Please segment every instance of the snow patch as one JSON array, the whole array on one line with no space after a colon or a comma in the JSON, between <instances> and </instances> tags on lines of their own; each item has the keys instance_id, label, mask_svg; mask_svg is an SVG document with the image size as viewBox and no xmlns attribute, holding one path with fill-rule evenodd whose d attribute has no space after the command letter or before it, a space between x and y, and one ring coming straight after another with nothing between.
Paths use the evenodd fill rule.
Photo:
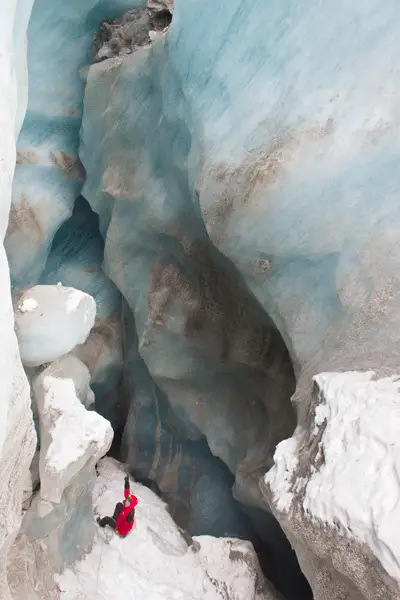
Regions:
<instances>
[{"instance_id":1,"label":"snow patch","mask_svg":"<svg viewBox=\"0 0 400 600\"><path fill-rule=\"evenodd\" d=\"M18 304L18 308L19 312L23 313L27 312L31 312L37 309L39 305L37 301L33 298L29 297L26 297L25 299Z\"/></svg>"},{"instance_id":2,"label":"snow patch","mask_svg":"<svg viewBox=\"0 0 400 600\"><path fill-rule=\"evenodd\" d=\"M347 372L343 373L322 373L313 378L319 389L321 404L317 411L316 424L326 421L321 443L325 462L311 477L306 488L304 508L313 517L334 526L338 524L347 532L368 546L390 575L400 581L400 407L399 383L395 377L376 379L374 372Z\"/></svg>"},{"instance_id":3,"label":"snow patch","mask_svg":"<svg viewBox=\"0 0 400 600\"><path fill-rule=\"evenodd\" d=\"M277 447L274 456L274 465L265 476L265 482L270 488L274 496L274 500L279 511L288 511L292 503L294 496L292 489L292 480L293 474L298 465L297 451L298 451L299 442L296 436L282 441Z\"/></svg>"}]
</instances>

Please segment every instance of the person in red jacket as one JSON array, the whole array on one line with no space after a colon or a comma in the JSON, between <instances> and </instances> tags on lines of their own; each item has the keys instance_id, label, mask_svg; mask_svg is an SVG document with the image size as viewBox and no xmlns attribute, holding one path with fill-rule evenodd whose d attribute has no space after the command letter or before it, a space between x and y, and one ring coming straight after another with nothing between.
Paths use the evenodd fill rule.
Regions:
<instances>
[{"instance_id":1,"label":"person in red jacket","mask_svg":"<svg viewBox=\"0 0 400 600\"><path fill-rule=\"evenodd\" d=\"M121 537L125 537L130 532L134 525L135 509L138 503L137 497L130 493L129 478L128 476L125 477L124 496L124 502L117 503L112 517L107 516L97 519L99 526L103 528L108 525L110 527Z\"/></svg>"}]
</instances>

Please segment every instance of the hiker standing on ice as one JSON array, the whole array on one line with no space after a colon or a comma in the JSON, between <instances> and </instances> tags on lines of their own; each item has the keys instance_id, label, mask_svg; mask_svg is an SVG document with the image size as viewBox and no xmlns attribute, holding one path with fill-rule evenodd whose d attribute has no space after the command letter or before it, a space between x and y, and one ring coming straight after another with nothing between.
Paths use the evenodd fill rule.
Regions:
<instances>
[{"instance_id":1,"label":"hiker standing on ice","mask_svg":"<svg viewBox=\"0 0 400 600\"><path fill-rule=\"evenodd\" d=\"M137 497L130 492L129 479L127 475L125 478L124 496L125 498L123 503L117 503L112 517L106 516L102 518L97 518L98 525L103 528L107 525L113 529L116 533L122 537L126 537L133 527L134 524L135 508L138 503Z\"/></svg>"}]
</instances>

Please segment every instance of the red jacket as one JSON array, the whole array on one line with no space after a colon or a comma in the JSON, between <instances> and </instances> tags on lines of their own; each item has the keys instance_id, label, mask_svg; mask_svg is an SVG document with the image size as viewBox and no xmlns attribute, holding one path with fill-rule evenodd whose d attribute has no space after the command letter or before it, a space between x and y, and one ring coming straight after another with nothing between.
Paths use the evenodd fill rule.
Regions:
<instances>
[{"instance_id":1,"label":"red jacket","mask_svg":"<svg viewBox=\"0 0 400 600\"><path fill-rule=\"evenodd\" d=\"M133 527L134 523L134 510L138 502L137 497L130 493L129 487L125 487L124 493L125 499L129 499L130 503L128 507L123 506L116 520L116 531L120 536L124 537L130 532Z\"/></svg>"}]
</instances>

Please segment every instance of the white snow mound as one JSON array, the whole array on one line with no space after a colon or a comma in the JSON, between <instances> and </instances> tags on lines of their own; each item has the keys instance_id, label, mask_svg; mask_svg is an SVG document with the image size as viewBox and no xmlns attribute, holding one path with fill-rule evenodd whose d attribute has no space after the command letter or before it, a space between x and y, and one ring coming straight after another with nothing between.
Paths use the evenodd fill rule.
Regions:
<instances>
[{"instance_id":1,"label":"white snow mound","mask_svg":"<svg viewBox=\"0 0 400 600\"><path fill-rule=\"evenodd\" d=\"M22 293L15 311L15 326L21 358L24 365L34 367L53 361L72 350L77 345L85 342L94 324L96 313L96 305L94 299L89 295L76 289L57 285L39 285L31 288Z\"/></svg>"},{"instance_id":2,"label":"white snow mound","mask_svg":"<svg viewBox=\"0 0 400 600\"><path fill-rule=\"evenodd\" d=\"M139 499L134 529L125 539L121 539L109 530L99 530L92 551L81 561L57 577L57 582L61 591L61 600L203 600L277 600L277 595L268 589L259 568L256 555L250 543L232 539L217 539L206 536L196 537L189 547L168 512L165 505L153 492L139 484L131 482L131 490ZM95 515L111 515L116 503L122 499L124 474L120 469L117 462L110 459L103 459L99 465L99 475L93 494Z\"/></svg>"}]
</instances>

